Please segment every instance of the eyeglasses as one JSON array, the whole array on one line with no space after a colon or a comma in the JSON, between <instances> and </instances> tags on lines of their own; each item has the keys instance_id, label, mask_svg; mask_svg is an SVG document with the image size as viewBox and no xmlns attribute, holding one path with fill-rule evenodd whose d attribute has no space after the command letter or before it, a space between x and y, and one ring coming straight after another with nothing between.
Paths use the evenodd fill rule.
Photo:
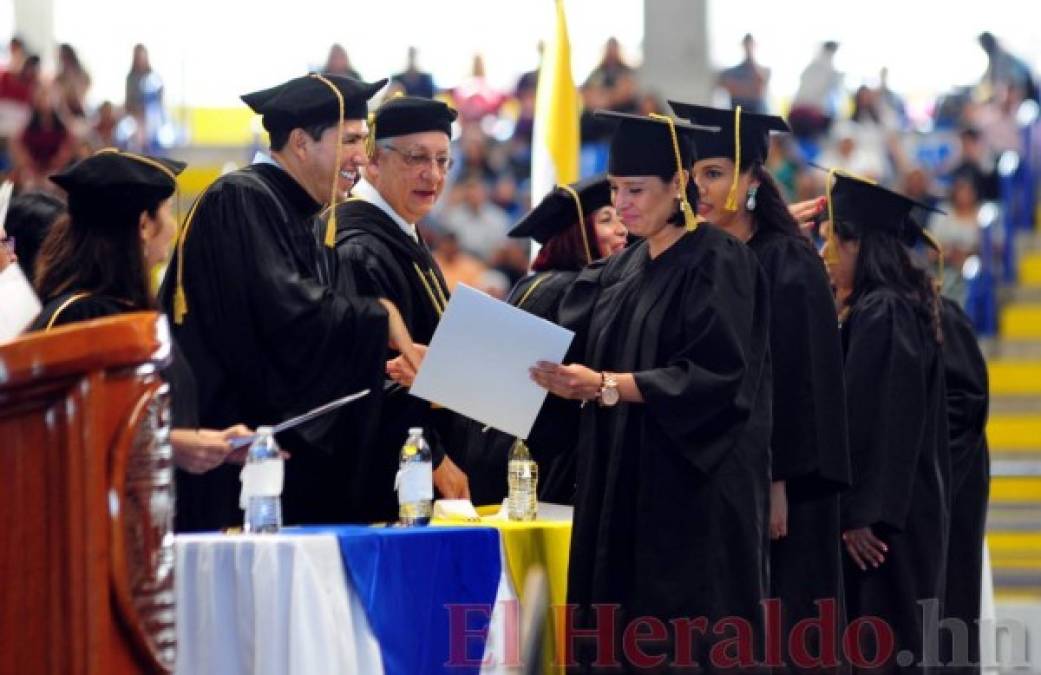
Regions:
<instances>
[{"instance_id":1,"label":"eyeglasses","mask_svg":"<svg viewBox=\"0 0 1041 675\"><path fill-rule=\"evenodd\" d=\"M0 246L6 249L9 253L13 254L15 251L15 236L7 236L0 239Z\"/></svg>"},{"instance_id":2,"label":"eyeglasses","mask_svg":"<svg viewBox=\"0 0 1041 675\"><path fill-rule=\"evenodd\" d=\"M455 161L450 156L444 155L432 156L426 153L420 152L402 150L393 146L387 145L382 147L400 154L408 167L413 169L430 167L433 168L434 166L442 172L448 172L452 167Z\"/></svg>"}]
</instances>

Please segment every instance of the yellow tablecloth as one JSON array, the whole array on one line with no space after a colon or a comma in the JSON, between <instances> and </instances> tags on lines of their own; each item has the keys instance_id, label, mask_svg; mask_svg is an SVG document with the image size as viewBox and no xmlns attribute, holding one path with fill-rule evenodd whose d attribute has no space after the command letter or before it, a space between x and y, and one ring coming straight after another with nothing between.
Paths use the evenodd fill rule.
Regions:
<instances>
[{"instance_id":1,"label":"yellow tablecloth","mask_svg":"<svg viewBox=\"0 0 1041 675\"><path fill-rule=\"evenodd\" d=\"M508 571L521 603L526 602L523 596L526 575L533 566L541 566L546 573L550 604L547 619L544 673L563 672L563 667L554 664L563 663L563 658L556 658L563 653L563 626L558 625L556 607L562 607L566 604L567 590L567 573L572 522L568 521L538 520L531 522L519 522L491 518L499 510L498 505L476 509L482 517L480 522L466 523L475 526L493 527L499 530L502 540ZM464 523L435 519L431 524L458 526Z\"/></svg>"}]
</instances>

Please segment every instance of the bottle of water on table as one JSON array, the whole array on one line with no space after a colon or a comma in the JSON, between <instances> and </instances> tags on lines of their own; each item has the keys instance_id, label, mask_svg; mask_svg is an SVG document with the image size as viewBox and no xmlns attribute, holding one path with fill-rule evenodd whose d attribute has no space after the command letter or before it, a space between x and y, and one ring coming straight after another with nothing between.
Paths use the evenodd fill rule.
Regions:
<instances>
[{"instance_id":1,"label":"bottle of water on table","mask_svg":"<svg viewBox=\"0 0 1041 675\"><path fill-rule=\"evenodd\" d=\"M274 533L279 531L282 525L281 495L284 478L284 461L281 455L271 427L258 427L257 436L250 447L242 474L243 494L245 501L244 531L248 533Z\"/></svg>"},{"instance_id":2,"label":"bottle of water on table","mask_svg":"<svg viewBox=\"0 0 1041 675\"><path fill-rule=\"evenodd\" d=\"M419 427L409 429L408 436L401 450L399 469L395 482L395 486L398 492L400 524L406 526L424 526L429 524L432 512L433 489L432 478L432 462L431 451L423 435L423 429Z\"/></svg>"},{"instance_id":3,"label":"bottle of water on table","mask_svg":"<svg viewBox=\"0 0 1041 675\"><path fill-rule=\"evenodd\" d=\"M532 521L536 519L537 513L537 490L538 468L536 463L533 459L525 442L518 438L512 446L508 461L508 490L507 507L508 519L518 521Z\"/></svg>"}]
</instances>

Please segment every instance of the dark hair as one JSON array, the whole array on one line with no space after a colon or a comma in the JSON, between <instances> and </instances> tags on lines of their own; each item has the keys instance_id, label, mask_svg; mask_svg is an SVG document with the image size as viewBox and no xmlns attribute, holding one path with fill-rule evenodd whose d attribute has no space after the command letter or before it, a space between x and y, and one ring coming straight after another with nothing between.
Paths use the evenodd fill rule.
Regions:
<instances>
[{"instance_id":1,"label":"dark hair","mask_svg":"<svg viewBox=\"0 0 1041 675\"><path fill-rule=\"evenodd\" d=\"M64 293L86 291L103 295L129 302L134 309L148 309L155 306L151 296L147 267L139 234L139 220L128 211L114 216L74 217L65 214L54 224L41 247L35 277L35 285L40 296L47 302ZM145 210L152 218L156 217L160 201Z\"/></svg>"},{"instance_id":2,"label":"dark hair","mask_svg":"<svg viewBox=\"0 0 1041 675\"><path fill-rule=\"evenodd\" d=\"M269 132L270 142L270 149L273 151L279 151L283 149L288 142L290 136L293 129L280 129ZM311 137L314 141L320 141L323 134L330 127L336 126L338 122L334 121L307 125L293 128L300 128Z\"/></svg>"},{"instance_id":3,"label":"dark hair","mask_svg":"<svg viewBox=\"0 0 1041 675\"><path fill-rule=\"evenodd\" d=\"M845 303L849 307L854 307L866 294L881 288L889 288L911 303L919 317L931 326L936 343L942 343L942 331L940 321L940 300L935 286L927 272L914 264L906 247L913 242L902 241L899 237L876 228L858 228L850 222L837 220L833 225L839 238L845 241L858 240L860 245L854 272L853 291ZM904 232L917 232L918 228L908 217L902 228Z\"/></svg>"},{"instance_id":4,"label":"dark hair","mask_svg":"<svg viewBox=\"0 0 1041 675\"><path fill-rule=\"evenodd\" d=\"M67 62L67 64L75 70L82 72L83 68L75 49L68 43L61 43L58 48L60 57L64 58Z\"/></svg>"},{"instance_id":5,"label":"dark hair","mask_svg":"<svg viewBox=\"0 0 1041 675\"><path fill-rule=\"evenodd\" d=\"M532 266L534 272L551 271L579 271L591 262L587 259L586 246L576 222L554 235L542 246ZM595 227L595 212L584 214L584 224L591 254L594 260L601 258Z\"/></svg>"},{"instance_id":6,"label":"dark hair","mask_svg":"<svg viewBox=\"0 0 1041 675\"><path fill-rule=\"evenodd\" d=\"M770 173L766 170L761 161L756 161L751 163L749 170L753 179L759 181L759 186L756 192L756 208L751 212L757 230L775 232L795 237L811 245L808 239L802 235L798 223L792 215L776 181Z\"/></svg>"},{"instance_id":7,"label":"dark hair","mask_svg":"<svg viewBox=\"0 0 1041 675\"><path fill-rule=\"evenodd\" d=\"M8 234L15 238L16 246L16 254L24 270L32 278L37 255L44 240L57 219L66 212L66 205L62 200L46 192L34 191L15 196L11 201L5 224Z\"/></svg>"}]
</instances>

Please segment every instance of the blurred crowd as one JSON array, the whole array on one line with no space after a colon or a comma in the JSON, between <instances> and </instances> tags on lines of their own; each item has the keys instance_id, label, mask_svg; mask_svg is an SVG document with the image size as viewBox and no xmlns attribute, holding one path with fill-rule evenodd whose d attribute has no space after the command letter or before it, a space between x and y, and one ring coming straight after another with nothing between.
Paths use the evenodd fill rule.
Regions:
<instances>
[{"instance_id":1,"label":"blurred crowd","mask_svg":"<svg viewBox=\"0 0 1041 675\"><path fill-rule=\"evenodd\" d=\"M890 88L887 70L883 66L873 82L849 82L835 66L838 43L826 41L803 71L797 92L771 92L769 68L757 60L755 38L747 34L742 41L745 59L717 73L715 102L741 106L747 111L784 113L795 133L775 136L768 165L794 202L822 194L825 174L811 166L837 167L873 179L940 208L947 214L934 216L929 226L947 253L946 293L964 301L963 264L979 252L980 212L985 203L998 200L997 160L1007 151L1024 152L1017 116L1024 101L1037 101L1038 91L1031 68L987 32L977 37L990 65L976 85L942 94L926 112L908 110L900 93ZM537 70L521 74L512 90L501 90L490 83L481 54L475 55L468 77L449 86L422 68L419 51L409 47L402 71L393 75L385 96L397 93L446 99L460 111L453 166L444 198L422 227L451 286L461 280L501 297L528 270L529 244L509 239L506 231L530 207L529 182ZM0 169L14 180L19 191L56 191L45 177L98 148L110 146L162 155L177 137L164 108L162 79L151 67L146 46L136 44L129 60L124 101L91 102L91 77L72 44L58 46L55 73L41 73L41 59L17 36L9 42L8 59L0 77ZM627 59L616 39L609 38L598 64L579 85L583 107L580 121L583 175L602 170L610 128L590 113L599 108L646 114L665 110L658 94L641 85L638 67ZM343 45L331 46L323 71L362 78L380 75L356 72Z\"/></svg>"}]
</instances>

